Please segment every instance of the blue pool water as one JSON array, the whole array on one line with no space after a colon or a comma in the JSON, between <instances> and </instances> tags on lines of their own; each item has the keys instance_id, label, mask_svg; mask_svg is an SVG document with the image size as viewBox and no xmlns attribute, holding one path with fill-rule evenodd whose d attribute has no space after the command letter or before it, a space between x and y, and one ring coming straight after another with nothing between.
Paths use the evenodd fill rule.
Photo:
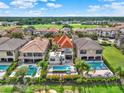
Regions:
<instances>
[{"instance_id":1,"label":"blue pool water","mask_svg":"<svg viewBox=\"0 0 124 93\"><path fill-rule=\"evenodd\" d=\"M105 65L103 61L87 61L87 63L90 67L91 70L107 70L108 69L106 65Z\"/></svg>"},{"instance_id":2,"label":"blue pool water","mask_svg":"<svg viewBox=\"0 0 124 93\"><path fill-rule=\"evenodd\" d=\"M26 75L34 76L36 74L37 70L37 68L35 66L31 65L29 65L28 68L27 74Z\"/></svg>"},{"instance_id":3,"label":"blue pool water","mask_svg":"<svg viewBox=\"0 0 124 93\"><path fill-rule=\"evenodd\" d=\"M53 71L69 71L70 70L70 66L66 65L62 66L55 66L51 67L53 68Z\"/></svg>"},{"instance_id":4,"label":"blue pool water","mask_svg":"<svg viewBox=\"0 0 124 93\"><path fill-rule=\"evenodd\" d=\"M0 65L0 70L6 71L9 67L9 65Z\"/></svg>"}]
</instances>

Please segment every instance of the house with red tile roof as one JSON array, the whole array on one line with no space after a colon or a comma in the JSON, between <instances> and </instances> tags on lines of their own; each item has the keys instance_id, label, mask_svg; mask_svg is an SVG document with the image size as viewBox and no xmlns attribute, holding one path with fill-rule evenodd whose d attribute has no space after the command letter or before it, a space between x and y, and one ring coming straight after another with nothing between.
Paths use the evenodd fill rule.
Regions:
<instances>
[{"instance_id":1,"label":"house with red tile roof","mask_svg":"<svg viewBox=\"0 0 124 93\"><path fill-rule=\"evenodd\" d=\"M53 44L59 45L57 46L59 47L58 51L54 52L54 53L51 52L49 57L50 59L49 58L49 63L53 63L51 64L55 63L53 64L57 63L58 65L58 63L62 64L67 63L71 63L73 58L73 45L69 37L65 35L61 36L55 36L53 39ZM56 61L58 62L53 62L53 60L56 60L56 57L52 57L56 54L57 53L59 52L60 55L61 53L60 58L60 62ZM62 57L63 60L61 60ZM55 54L53 55L51 54Z\"/></svg>"},{"instance_id":2,"label":"house with red tile roof","mask_svg":"<svg viewBox=\"0 0 124 93\"><path fill-rule=\"evenodd\" d=\"M46 53L49 45L49 40L44 38L45 39L39 38L37 38L29 42L25 45L19 50L20 54L20 55L19 59L21 60L21 62L29 63L27 62L31 63L34 63L39 61L43 59L44 59Z\"/></svg>"},{"instance_id":3,"label":"house with red tile roof","mask_svg":"<svg viewBox=\"0 0 124 93\"><path fill-rule=\"evenodd\" d=\"M65 35L61 36L56 36L53 40L53 42L57 44L60 48L73 48L73 45L70 39Z\"/></svg>"}]
</instances>

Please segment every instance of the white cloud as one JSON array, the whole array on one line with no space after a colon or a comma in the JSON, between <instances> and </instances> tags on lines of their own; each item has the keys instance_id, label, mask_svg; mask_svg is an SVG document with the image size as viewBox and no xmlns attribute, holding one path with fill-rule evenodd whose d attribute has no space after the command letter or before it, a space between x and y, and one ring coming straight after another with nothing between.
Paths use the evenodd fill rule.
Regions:
<instances>
[{"instance_id":1,"label":"white cloud","mask_svg":"<svg viewBox=\"0 0 124 93\"><path fill-rule=\"evenodd\" d=\"M2 2L0 2L0 9L3 9L8 8L10 7L6 4Z\"/></svg>"},{"instance_id":2,"label":"white cloud","mask_svg":"<svg viewBox=\"0 0 124 93\"><path fill-rule=\"evenodd\" d=\"M47 5L47 7L55 8L59 8L63 6L61 4L49 3L45 4Z\"/></svg>"},{"instance_id":3,"label":"white cloud","mask_svg":"<svg viewBox=\"0 0 124 93\"><path fill-rule=\"evenodd\" d=\"M94 12L95 11L99 10L101 7L98 5L90 5L88 11Z\"/></svg>"},{"instance_id":4,"label":"white cloud","mask_svg":"<svg viewBox=\"0 0 124 93\"><path fill-rule=\"evenodd\" d=\"M110 4L96 5L90 5L88 11L88 12L94 14L92 13L96 14L105 15L110 16L108 15L112 16L110 15L124 16L124 11L123 13L124 7L124 2L113 2Z\"/></svg>"},{"instance_id":5,"label":"white cloud","mask_svg":"<svg viewBox=\"0 0 124 93\"><path fill-rule=\"evenodd\" d=\"M33 8L37 3L36 4L37 0L14 0L9 4L19 8Z\"/></svg>"}]
</instances>

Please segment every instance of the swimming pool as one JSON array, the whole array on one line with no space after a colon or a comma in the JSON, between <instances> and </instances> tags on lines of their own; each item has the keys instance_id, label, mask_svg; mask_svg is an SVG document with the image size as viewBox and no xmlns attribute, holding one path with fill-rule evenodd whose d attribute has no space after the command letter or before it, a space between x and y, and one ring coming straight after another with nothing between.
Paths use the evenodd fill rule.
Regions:
<instances>
[{"instance_id":1,"label":"swimming pool","mask_svg":"<svg viewBox=\"0 0 124 93\"><path fill-rule=\"evenodd\" d=\"M66 65L62 65L64 66L54 66L52 67L53 71L59 71L57 72L61 71L59 72L64 71L70 71L71 67L70 69L70 66Z\"/></svg>"},{"instance_id":2,"label":"swimming pool","mask_svg":"<svg viewBox=\"0 0 124 93\"><path fill-rule=\"evenodd\" d=\"M9 65L0 65L0 70L5 71L9 68Z\"/></svg>"},{"instance_id":3,"label":"swimming pool","mask_svg":"<svg viewBox=\"0 0 124 93\"><path fill-rule=\"evenodd\" d=\"M107 70L108 69L106 65L105 65L103 61L87 61L87 63L90 67L90 70Z\"/></svg>"},{"instance_id":4,"label":"swimming pool","mask_svg":"<svg viewBox=\"0 0 124 93\"><path fill-rule=\"evenodd\" d=\"M28 70L26 74L26 75L33 76L35 75L37 71L37 67L32 65L30 65L28 66Z\"/></svg>"}]
</instances>

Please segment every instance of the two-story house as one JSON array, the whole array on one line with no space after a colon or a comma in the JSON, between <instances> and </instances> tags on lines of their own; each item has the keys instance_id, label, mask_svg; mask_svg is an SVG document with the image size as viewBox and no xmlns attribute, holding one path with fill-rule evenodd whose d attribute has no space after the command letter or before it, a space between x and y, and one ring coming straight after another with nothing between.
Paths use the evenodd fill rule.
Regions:
<instances>
[{"instance_id":1,"label":"two-story house","mask_svg":"<svg viewBox=\"0 0 124 93\"><path fill-rule=\"evenodd\" d=\"M101 46L96 42L89 38L77 38L75 39L74 40L74 44L76 48L76 56L81 59L86 60L102 60L102 50L103 50Z\"/></svg>"},{"instance_id":2,"label":"two-story house","mask_svg":"<svg viewBox=\"0 0 124 93\"><path fill-rule=\"evenodd\" d=\"M0 44L0 61L3 62L9 62L16 61L18 59L19 53L19 49L28 41L26 40L25 40L13 38L14 39L10 39L8 40L4 43Z\"/></svg>"},{"instance_id":3,"label":"two-story house","mask_svg":"<svg viewBox=\"0 0 124 93\"><path fill-rule=\"evenodd\" d=\"M64 54L65 54L65 58L68 60L72 60L73 56L73 45L70 39L68 39L70 38L65 35L62 36L59 36L54 38L53 41L53 43L57 44L59 48L59 49L63 55Z\"/></svg>"},{"instance_id":4,"label":"two-story house","mask_svg":"<svg viewBox=\"0 0 124 93\"><path fill-rule=\"evenodd\" d=\"M73 55L73 45L70 39L65 35L61 36L57 36L53 38L53 42L51 42L59 47L55 50L57 51L53 51L49 53L49 64L53 64L56 65L54 64L58 65L57 64L61 65L67 63L72 63Z\"/></svg>"},{"instance_id":5,"label":"two-story house","mask_svg":"<svg viewBox=\"0 0 124 93\"><path fill-rule=\"evenodd\" d=\"M34 63L39 61L43 59L44 59L45 56L47 52L49 44L49 40L44 38L38 38L40 37L36 38L33 40L29 42L25 45L19 50L20 54L20 57L19 58L21 62L26 63Z\"/></svg>"}]
</instances>

